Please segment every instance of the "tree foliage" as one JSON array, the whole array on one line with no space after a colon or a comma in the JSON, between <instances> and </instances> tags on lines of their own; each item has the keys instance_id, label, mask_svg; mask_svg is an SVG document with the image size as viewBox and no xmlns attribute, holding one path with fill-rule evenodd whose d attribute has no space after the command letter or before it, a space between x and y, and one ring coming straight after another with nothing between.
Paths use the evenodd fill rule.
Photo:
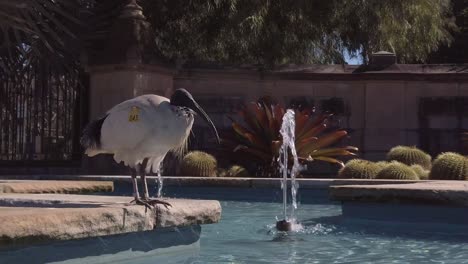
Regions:
<instances>
[{"instance_id":1,"label":"tree foliage","mask_svg":"<svg viewBox=\"0 0 468 264\"><path fill-rule=\"evenodd\" d=\"M353 55L360 56L366 61L370 53L382 50L395 51L401 62L416 61L425 61L427 55L441 44L450 43L450 30L454 27L449 0L396 0L392 1L372 0L218 0L138 0L154 30L154 48L162 59L185 62L212 61L237 64L247 63L268 66L289 63L343 63L345 50ZM1 49L0 60L4 65L9 58L23 58L35 54L50 59L58 59L73 63L86 46L80 45L92 39L105 42L112 20L127 1L117 0L0 0ZM100 23L96 23L96 18L100 18Z\"/></svg>"},{"instance_id":2,"label":"tree foliage","mask_svg":"<svg viewBox=\"0 0 468 264\"><path fill-rule=\"evenodd\" d=\"M61 71L66 70L73 71L76 65L82 47L83 39L81 34L84 32L83 14L79 12L89 7L89 4L78 0L0 0L0 70L6 70L10 77L19 73L12 70L15 69L20 72L24 69L28 69L31 64L46 64L54 67L56 71Z\"/></svg>"},{"instance_id":3,"label":"tree foliage","mask_svg":"<svg viewBox=\"0 0 468 264\"><path fill-rule=\"evenodd\" d=\"M453 35L453 39L452 43L448 43L443 45L436 51L429 56L428 63L468 63L468 49L466 48L468 45L468 0L452 0L452 10L456 20L455 20L457 27L452 30Z\"/></svg>"},{"instance_id":4,"label":"tree foliage","mask_svg":"<svg viewBox=\"0 0 468 264\"><path fill-rule=\"evenodd\" d=\"M265 65L271 65L287 63L344 63L343 55L345 51L362 58L365 63L371 53L382 50L394 51L398 55L400 62L423 62L429 53L437 49L440 44L447 44L452 39L449 30L454 28L449 0L398 0L392 1L370 0L331 0L327 1L317 0L298 1L284 0L261 0L257 1L245 0L173 1L143 1L147 15L155 29L158 43L164 54L169 57L176 57L188 60L217 61L235 63L257 63Z\"/></svg>"}]
</instances>

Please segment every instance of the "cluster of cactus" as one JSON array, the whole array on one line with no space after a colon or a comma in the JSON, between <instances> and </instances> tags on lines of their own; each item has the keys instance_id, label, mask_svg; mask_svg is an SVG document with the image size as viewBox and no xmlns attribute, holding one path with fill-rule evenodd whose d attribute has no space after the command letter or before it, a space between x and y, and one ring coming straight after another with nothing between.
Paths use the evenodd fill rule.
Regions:
<instances>
[{"instance_id":1,"label":"cluster of cactus","mask_svg":"<svg viewBox=\"0 0 468 264\"><path fill-rule=\"evenodd\" d=\"M179 175L184 176L194 176L213 177L217 177L217 160L211 155L207 153L199 151L191 151L183 158L179 168Z\"/></svg>"},{"instance_id":2,"label":"cluster of cactus","mask_svg":"<svg viewBox=\"0 0 468 264\"><path fill-rule=\"evenodd\" d=\"M217 177L227 177L227 170L223 168L218 168L217 171Z\"/></svg>"},{"instance_id":3,"label":"cluster of cactus","mask_svg":"<svg viewBox=\"0 0 468 264\"><path fill-rule=\"evenodd\" d=\"M372 162L360 159L355 159L348 161L338 174L339 178L360 179L384 179L407 180L425 180L429 179L434 180L468 180L468 158L457 153L449 152L440 154L433 162L431 156L423 151L415 147L403 146L398 146L391 149L387 155L387 161Z\"/></svg>"},{"instance_id":4,"label":"cluster of cactus","mask_svg":"<svg viewBox=\"0 0 468 264\"><path fill-rule=\"evenodd\" d=\"M421 165L415 164L413 165L410 166L410 167L418 176L420 180L427 180L429 176L429 172L431 171L424 169Z\"/></svg>"},{"instance_id":5,"label":"cluster of cactus","mask_svg":"<svg viewBox=\"0 0 468 264\"><path fill-rule=\"evenodd\" d=\"M413 146L396 146L390 150L387 154L387 161L397 161L410 166L415 164L419 165L426 170L431 170L431 161L432 159L430 155L419 149Z\"/></svg>"},{"instance_id":6,"label":"cluster of cactus","mask_svg":"<svg viewBox=\"0 0 468 264\"><path fill-rule=\"evenodd\" d=\"M450 152L439 154L439 156L434 160L433 166L431 170L429 175L429 179L434 180L468 180L468 158L456 153Z\"/></svg>"},{"instance_id":7,"label":"cluster of cactus","mask_svg":"<svg viewBox=\"0 0 468 264\"><path fill-rule=\"evenodd\" d=\"M384 161L379 161L377 162L374 163L379 167L380 170L379 171L383 169L390 164L390 162Z\"/></svg>"},{"instance_id":8,"label":"cluster of cactus","mask_svg":"<svg viewBox=\"0 0 468 264\"><path fill-rule=\"evenodd\" d=\"M375 163L370 161L359 159L353 159L348 161L343 168L341 168L338 174L339 178L356 179L374 179L382 168L382 167Z\"/></svg>"},{"instance_id":9,"label":"cluster of cactus","mask_svg":"<svg viewBox=\"0 0 468 264\"><path fill-rule=\"evenodd\" d=\"M393 161L383 169L377 174L376 179L384 179L405 180L418 180L419 178L415 171L409 166L400 162L396 161Z\"/></svg>"},{"instance_id":10,"label":"cluster of cactus","mask_svg":"<svg viewBox=\"0 0 468 264\"><path fill-rule=\"evenodd\" d=\"M243 167L238 165L233 165L228 169L226 174L227 174L228 177L250 177L250 173Z\"/></svg>"}]
</instances>

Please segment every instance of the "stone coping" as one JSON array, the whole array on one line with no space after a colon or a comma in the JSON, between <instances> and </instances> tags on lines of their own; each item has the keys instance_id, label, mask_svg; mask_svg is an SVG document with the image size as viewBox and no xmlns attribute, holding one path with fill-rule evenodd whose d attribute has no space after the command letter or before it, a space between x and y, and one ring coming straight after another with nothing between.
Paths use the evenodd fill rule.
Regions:
<instances>
[{"instance_id":1,"label":"stone coping","mask_svg":"<svg viewBox=\"0 0 468 264\"><path fill-rule=\"evenodd\" d=\"M45 180L0 180L0 193L86 193L107 192L111 192L114 190L113 181L85 181L81 180L67 181Z\"/></svg>"},{"instance_id":2,"label":"stone coping","mask_svg":"<svg viewBox=\"0 0 468 264\"><path fill-rule=\"evenodd\" d=\"M331 200L347 202L349 201L370 202L395 203L411 203L434 204L445 204L463 206L468 206L468 181L426 181L417 183L401 184L362 185L330 186L329 192Z\"/></svg>"},{"instance_id":3,"label":"stone coping","mask_svg":"<svg viewBox=\"0 0 468 264\"><path fill-rule=\"evenodd\" d=\"M84 195L46 194L0 194L0 243L0 247L22 246L45 242L85 238L153 230L158 228L175 227L216 223L221 218L221 207L219 201L209 200L164 199L173 206L166 209L163 205L158 205L153 209L146 210L144 206L129 204L133 197Z\"/></svg>"},{"instance_id":4,"label":"stone coping","mask_svg":"<svg viewBox=\"0 0 468 264\"><path fill-rule=\"evenodd\" d=\"M281 188L281 178L251 178L229 177L204 177L182 176L164 176L164 186L193 186L216 187L230 187L253 188ZM334 185L360 185L364 184L368 185L381 184L405 184L419 182L423 181L393 180L379 180L375 179L371 180L361 179L319 179L301 178L296 180L298 181L301 189L321 189L325 190ZM1 179L46 180L101 181L124 182L131 183L131 177L124 175L7 175L5 176L0 176ZM154 182L157 176L147 176L149 183Z\"/></svg>"}]
</instances>

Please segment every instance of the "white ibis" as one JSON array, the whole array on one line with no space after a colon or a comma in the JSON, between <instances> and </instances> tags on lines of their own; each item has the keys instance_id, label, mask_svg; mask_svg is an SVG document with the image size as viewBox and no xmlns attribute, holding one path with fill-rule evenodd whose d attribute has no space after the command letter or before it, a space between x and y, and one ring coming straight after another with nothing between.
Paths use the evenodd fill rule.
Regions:
<instances>
[{"instance_id":1,"label":"white ibis","mask_svg":"<svg viewBox=\"0 0 468 264\"><path fill-rule=\"evenodd\" d=\"M159 203L169 207L170 205L166 202L155 199L150 199L145 175L150 172L159 172L160 164L169 151L173 151L178 154L182 154L187 144L187 140L193 124L195 113L202 117L211 127L219 144L219 138L217 130L210 118L194 99L190 93L184 89L177 89L169 99L158 95L143 95L123 102L115 106L107 112L105 116L89 123L84 130L81 143L86 150L85 154L91 157L101 153L113 154L114 160L118 163L122 162L131 169L132 182L135 201L138 204L147 206ZM137 183L137 174L140 174L143 196L139 195Z\"/></svg>"}]
</instances>

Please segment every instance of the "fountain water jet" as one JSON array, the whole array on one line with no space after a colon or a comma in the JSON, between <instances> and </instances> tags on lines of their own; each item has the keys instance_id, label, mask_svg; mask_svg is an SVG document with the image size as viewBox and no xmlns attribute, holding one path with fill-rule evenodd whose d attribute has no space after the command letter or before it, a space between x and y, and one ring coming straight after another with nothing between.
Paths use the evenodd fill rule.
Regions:
<instances>
[{"instance_id":1,"label":"fountain water jet","mask_svg":"<svg viewBox=\"0 0 468 264\"><path fill-rule=\"evenodd\" d=\"M297 209L297 202L296 198L297 194L298 184L295 179L295 176L299 173L302 168L298 160L295 144L295 114L294 110L288 109L284 115L282 121L282 125L279 133L282 135L283 142L279 152L278 163L279 161L280 172L282 172L283 177L281 186L283 191L283 220L277 221L276 226L279 231L292 231L297 224L295 218L295 209ZM293 165L290 171L291 183L291 189L292 203L291 210L289 218L287 212L287 195L288 153L288 149L290 150L293 157Z\"/></svg>"},{"instance_id":2,"label":"fountain water jet","mask_svg":"<svg viewBox=\"0 0 468 264\"><path fill-rule=\"evenodd\" d=\"M158 171L157 176L158 176L157 181L157 196L155 197L161 198L162 196L163 183L163 179L161 173L161 167Z\"/></svg>"},{"instance_id":3,"label":"fountain water jet","mask_svg":"<svg viewBox=\"0 0 468 264\"><path fill-rule=\"evenodd\" d=\"M162 198L163 182L162 171L163 169L162 160L157 171L157 178L155 179L156 187L156 197L158 198Z\"/></svg>"}]
</instances>

